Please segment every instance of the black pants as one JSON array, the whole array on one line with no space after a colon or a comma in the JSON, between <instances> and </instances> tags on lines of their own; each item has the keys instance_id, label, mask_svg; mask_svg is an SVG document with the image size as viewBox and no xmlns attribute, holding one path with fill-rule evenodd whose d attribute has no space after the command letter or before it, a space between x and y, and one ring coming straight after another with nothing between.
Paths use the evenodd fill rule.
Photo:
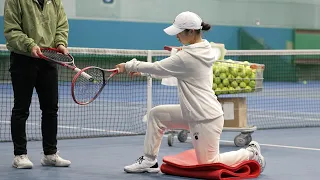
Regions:
<instances>
[{"instance_id":1,"label":"black pants","mask_svg":"<svg viewBox=\"0 0 320 180\"><path fill-rule=\"evenodd\" d=\"M43 150L45 155L53 154L57 152L57 123L58 101L58 75L56 65L41 59L32 58L27 56L11 53L10 58L11 63L9 70L11 74L12 83L14 95L14 106L12 110L11 123L11 133L14 146L14 155L27 154L26 122L29 116L29 109L31 102L33 90L35 88L38 95L40 106L42 113L42 121L41 126L43 141L42 140Z\"/></svg>"}]
</instances>

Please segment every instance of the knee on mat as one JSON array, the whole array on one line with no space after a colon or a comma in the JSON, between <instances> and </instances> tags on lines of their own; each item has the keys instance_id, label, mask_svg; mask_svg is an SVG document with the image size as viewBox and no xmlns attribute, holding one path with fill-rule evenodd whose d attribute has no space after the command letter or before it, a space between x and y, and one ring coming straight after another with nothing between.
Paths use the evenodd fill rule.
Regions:
<instances>
[{"instance_id":1,"label":"knee on mat","mask_svg":"<svg viewBox=\"0 0 320 180\"><path fill-rule=\"evenodd\" d=\"M217 156L211 158L206 156L207 155L197 154L196 153L198 164L206 164L215 163L219 163L220 159L219 160L219 155L215 155Z\"/></svg>"},{"instance_id":2,"label":"knee on mat","mask_svg":"<svg viewBox=\"0 0 320 180\"><path fill-rule=\"evenodd\" d=\"M208 160L210 159L207 159L199 158L197 157L198 164L206 164L213 163Z\"/></svg>"}]
</instances>

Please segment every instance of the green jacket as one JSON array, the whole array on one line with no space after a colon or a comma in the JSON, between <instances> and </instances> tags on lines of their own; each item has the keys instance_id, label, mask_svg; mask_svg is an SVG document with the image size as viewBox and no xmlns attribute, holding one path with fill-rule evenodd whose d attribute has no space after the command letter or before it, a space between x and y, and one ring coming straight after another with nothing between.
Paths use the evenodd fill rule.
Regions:
<instances>
[{"instance_id":1,"label":"green jacket","mask_svg":"<svg viewBox=\"0 0 320 180\"><path fill-rule=\"evenodd\" d=\"M68 35L69 31L69 26L68 22L61 0L44 0L43 11L37 0L6 0L4 8L4 35L7 41L7 46L8 50L21 54L30 56L32 47L37 45L40 47L56 47L60 44L67 46Z\"/></svg>"}]
</instances>

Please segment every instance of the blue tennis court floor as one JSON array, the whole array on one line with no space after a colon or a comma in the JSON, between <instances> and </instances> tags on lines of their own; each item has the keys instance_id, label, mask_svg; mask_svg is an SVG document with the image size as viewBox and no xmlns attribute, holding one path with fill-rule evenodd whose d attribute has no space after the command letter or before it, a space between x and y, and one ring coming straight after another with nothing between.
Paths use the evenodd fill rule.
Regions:
<instances>
[{"instance_id":1,"label":"blue tennis court floor","mask_svg":"<svg viewBox=\"0 0 320 180\"><path fill-rule=\"evenodd\" d=\"M143 150L143 136L128 136L124 137L112 137L85 139L59 140L58 145L61 156L72 161L72 165L66 168L42 167L40 163L41 153L41 141L28 142L28 153L34 164L34 168L29 170L15 169L11 167L13 157L12 150L12 143L8 142L0 143L1 160L0 167L0 172L1 180L11 180L15 179L32 180L66 180L75 179L80 180L123 179L138 179L136 180L161 179L175 180L182 179L189 179L165 175L161 173L157 174L127 174L123 171L123 167L131 163L140 156ZM320 128L298 128L294 129L259 130L253 133L253 139L261 143L262 152L268 162L265 171L256 179L263 180L313 180L318 179L318 158L320 155L320 144L318 139L320 136ZM161 145L159 161L162 163L162 157L166 155L171 155L193 148L190 140L185 143L180 143L176 140L172 147L167 146L167 139L165 136ZM239 149L233 145L233 138L238 133L228 132L224 132L221 138L221 152L229 151Z\"/></svg>"}]
</instances>

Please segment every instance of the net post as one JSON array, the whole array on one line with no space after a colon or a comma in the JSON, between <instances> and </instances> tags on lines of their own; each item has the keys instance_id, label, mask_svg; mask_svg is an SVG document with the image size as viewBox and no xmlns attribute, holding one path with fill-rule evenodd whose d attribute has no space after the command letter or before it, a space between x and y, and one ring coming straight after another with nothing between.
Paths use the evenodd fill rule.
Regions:
<instances>
[{"instance_id":1,"label":"net post","mask_svg":"<svg viewBox=\"0 0 320 180\"><path fill-rule=\"evenodd\" d=\"M148 76L147 77L147 120L148 118L149 112L151 111L152 105L152 77ZM147 62L148 62L152 63L152 51L150 50L148 50L147 55Z\"/></svg>"}]
</instances>

